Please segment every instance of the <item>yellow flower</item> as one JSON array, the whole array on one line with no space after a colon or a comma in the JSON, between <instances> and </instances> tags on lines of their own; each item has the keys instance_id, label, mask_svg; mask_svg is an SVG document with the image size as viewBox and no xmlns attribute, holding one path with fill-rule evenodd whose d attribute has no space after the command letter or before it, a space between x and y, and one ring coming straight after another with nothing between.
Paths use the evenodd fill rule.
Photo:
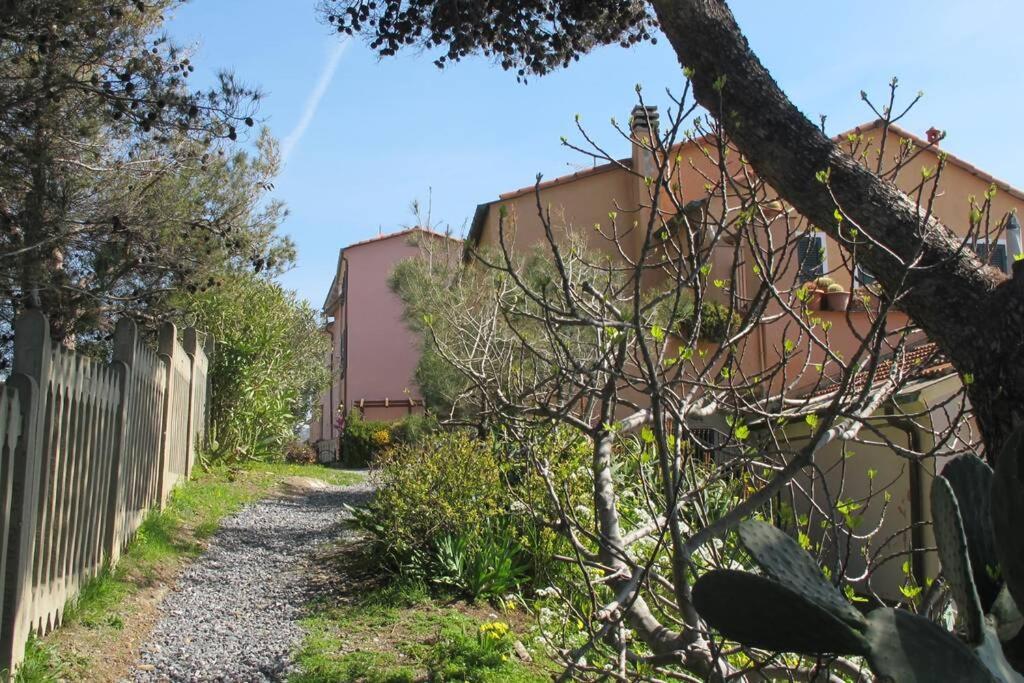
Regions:
<instances>
[{"instance_id":1,"label":"yellow flower","mask_svg":"<svg viewBox=\"0 0 1024 683\"><path fill-rule=\"evenodd\" d=\"M509 626L503 622L497 621L483 624L479 627L479 634L482 640L501 640L509 633Z\"/></svg>"},{"instance_id":2,"label":"yellow flower","mask_svg":"<svg viewBox=\"0 0 1024 683\"><path fill-rule=\"evenodd\" d=\"M382 429L373 433L371 438L375 446L381 447L390 444L391 440L391 435L386 429Z\"/></svg>"}]
</instances>

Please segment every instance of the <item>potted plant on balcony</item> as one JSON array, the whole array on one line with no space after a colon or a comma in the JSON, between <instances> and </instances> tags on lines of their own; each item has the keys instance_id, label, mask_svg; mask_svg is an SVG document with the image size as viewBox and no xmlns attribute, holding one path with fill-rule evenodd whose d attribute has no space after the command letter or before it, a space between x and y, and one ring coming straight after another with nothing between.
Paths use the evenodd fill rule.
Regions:
<instances>
[{"instance_id":1,"label":"potted plant on balcony","mask_svg":"<svg viewBox=\"0 0 1024 683\"><path fill-rule=\"evenodd\" d=\"M838 283L833 283L828 285L825 294L825 298L828 309L832 311L845 311L848 309L851 295Z\"/></svg>"},{"instance_id":2,"label":"potted plant on balcony","mask_svg":"<svg viewBox=\"0 0 1024 683\"><path fill-rule=\"evenodd\" d=\"M826 276L821 276L804 284L803 287L807 292L806 296L802 298L809 310L822 310L823 308L825 294L830 286L834 284L834 280Z\"/></svg>"}]
</instances>

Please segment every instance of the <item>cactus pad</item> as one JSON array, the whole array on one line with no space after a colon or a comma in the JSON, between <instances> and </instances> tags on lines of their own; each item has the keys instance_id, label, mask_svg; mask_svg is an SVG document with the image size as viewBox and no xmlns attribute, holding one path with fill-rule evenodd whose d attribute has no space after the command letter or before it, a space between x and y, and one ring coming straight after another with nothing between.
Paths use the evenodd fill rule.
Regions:
<instances>
[{"instance_id":1,"label":"cactus pad","mask_svg":"<svg viewBox=\"0 0 1024 683\"><path fill-rule=\"evenodd\" d=\"M1003 683L1024 683L1024 678L1011 665L1007 659L997 633L995 622L992 617L987 617L984 622L982 642L974 647L974 652L981 662L994 676L997 680Z\"/></svg>"},{"instance_id":2,"label":"cactus pad","mask_svg":"<svg viewBox=\"0 0 1024 683\"><path fill-rule=\"evenodd\" d=\"M1003 583L996 571L998 565L991 519L991 489L993 473L991 468L983 461L972 453L956 457L946 464L941 473L942 477L948 480L959 504L961 518L967 542L973 577L983 612L988 613Z\"/></svg>"},{"instance_id":3,"label":"cactus pad","mask_svg":"<svg viewBox=\"0 0 1024 683\"><path fill-rule=\"evenodd\" d=\"M997 681L972 650L955 637L927 619L902 610L882 608L868 614L866 636L869 644L868 661L880 680L904 683L931 683L935 681L957 681L963 683L993 683Z\"/></svg>"},{"instance_id":4,"label":"cactus pad","mask_svg":"<svg viewBox=\"0 0 1024 683\"><path fill-rule=\"evenodd\" d=\"M983 637L983 613L973 578L967 542L959 504L951 483L944 477L940 476L933 479L931 490L931 503L934 531L943 573L950 587L960 619L966 629L968 643L980 644Z\"/></svg>"},{"instance_id":5,"label":"cactus pad","mask_svg":"<svg viewBox=\"0 0 1024 683\"><path fill-rule=\"evenodd\" d=\"M758 520L748 519L739 524L738 531L742 544L765 573L771 577L852 627L863 630L865 622L863 615L850 604L824 577L812 557L791 537L772 525Z\"/></svg>"},{"instance_id":6,"label":"cactus pad","mask_svg":"<svg viewBox=\"0 0 1024 683\"><path fill-rule=\"evenodd\" d=\"M1024 605L1024 535L1020 526L1024 516L1024 427L1018 427L1011 435L998 455L991 490L991 510L996 550L1002 574L1011 595L1018 606Z\"/></svg>"},{"instance_id":7,"label":"cactus pad","mask_svg":"<svg viewBox=\"0 0 1024 683\"><path fill-rule=\"evenodd\" d=\"M736 570L713 570L697 580L692 592L694 604L702 618L725 637L748 646L774 651L813 655L829 654L863 655L867 653L867 645L862 635L828 611L787 586L762 576Z\"/></svg>"},{"instance_id":8,"label":"cactus pad","mask_svg":"<svg viewBox=\"0 0 1024 683\"><path fill-rule=\"evenodd\" d=\"M1024 625L1024 618L1013 598L1010 594L1008 588L1004 585L992 606L990 611L996 627L999 639L1005 642L1014 639Z\"/></svg>"}]
</instances>

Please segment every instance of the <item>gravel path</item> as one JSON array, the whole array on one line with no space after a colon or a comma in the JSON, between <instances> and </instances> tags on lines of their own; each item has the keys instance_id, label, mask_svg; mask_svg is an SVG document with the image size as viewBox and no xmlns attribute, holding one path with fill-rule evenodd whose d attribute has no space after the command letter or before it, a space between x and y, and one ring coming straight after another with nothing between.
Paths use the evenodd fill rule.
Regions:
<instances>
[{"instance_id":1,"label":"gravel path","mask_svg":"<svg viewBox=\"0 0 1024 683\"><path fill-rule=\"evenodd\" d=\"M303 604L313 596L302 577L303 561L318 544L337 538L344 515L343 504L362 504L369 494L369 488L364 484L348 487L293 488L291 495L259 501L223 522L206 552L183 572L175 588L162 602L160 620L144 648L133 678L136 683L166 681L276 681L285 680L290 664L290 655L303 636L299 623Z\"/></svg>"}]
</instances>

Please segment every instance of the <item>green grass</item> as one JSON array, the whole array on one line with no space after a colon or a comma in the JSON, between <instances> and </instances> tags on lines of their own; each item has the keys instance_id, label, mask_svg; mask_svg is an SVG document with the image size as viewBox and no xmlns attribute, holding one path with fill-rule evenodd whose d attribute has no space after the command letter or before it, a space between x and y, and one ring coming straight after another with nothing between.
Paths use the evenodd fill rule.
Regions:
<instances>
[{"instance_id":1,"label":"green grass","mask_svg":"<svg viewBox=\"0 0 1024 683\"><path fill-rule=\"evenodd\" d=\"M146 517L115 568L105 570L83 587L77 597L65 607L63 626L80 625L114 639L123 628L126 617L124 602L130 596L170 575L178 566L201 553L204 541L216 531L222 519L238 511L246 504L267 495L283 478L294 476L314 478L338 485L349 485L362 480L361 474L314 465L301 465L286 463L253 463L234 467L218 466L197 474L193 479L175 489L164 511L151 511ZM52 636L40 639L32 638L26 646L26 657L15 679L19 683L73 680L89 668L89 661L51 644Z\"/></svg>"},{"instance_id":2,"label":"green grass","mask_svg":"<svg viewBox=\"0 0 1024 683\"><path fill-rule=\"evenodd\" d=\"M507 621L501 617L495 618L460 603L440 603L431 599L423 585L413 583L392 585L363 594L351 605L314 604L310 606L311 615L304 622L307 633L301 649L295 654L299 672L291 676L290 683L408 683L426 678L432 681L468 681L478 683L532 683L550 680L553 669L542 659L528 664L517 659L512 646L518 636L511 630L497 638L490 637L479 627L497 622L507 627Z\"/></svg>"}]
</instances>

